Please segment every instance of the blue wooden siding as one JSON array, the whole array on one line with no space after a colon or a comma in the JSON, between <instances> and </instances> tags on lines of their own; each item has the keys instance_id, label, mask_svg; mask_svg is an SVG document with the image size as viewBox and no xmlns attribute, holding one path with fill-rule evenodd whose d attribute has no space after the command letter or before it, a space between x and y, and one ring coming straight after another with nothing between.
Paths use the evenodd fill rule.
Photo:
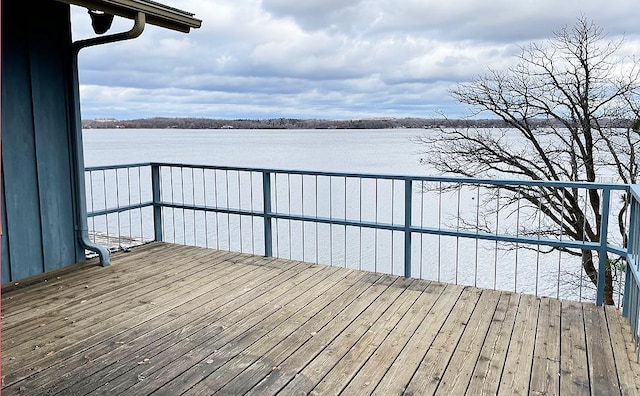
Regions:
<instances>
[{"instance_id":1,"label":"blue wooden siding","mask_svg":"<svg viewBox=\"0 0 640 396\"><path fill-rule=\"evenodd\" d=\"M2 15L2 156L4 193L3 228L2 283L13 281L72 264L82 259L82 252L75 238L73 209L74 205L71 175L69 135L71 131L69 126L68 79L70 75L70 23L68 6L54 1L30 0L4 0ZM39 12L31 12L36 7Z\"/></svg>"},{"instance_id":2,"label":"blue wooden siding","mask_svg":"<svg viewBox=\"0 0 640 396\"><path fill-rule=\"evenodd\" d=\"M1 276L3 280L7 280L11 279L10 272L8 242L8 238L4 238L7 234L6 222L2 220L2 233L3 237L1 239L2 243L1 247L2 251L1 260L1 267L2 269ZM0 213L3 219L7 218L5 209L6 207L5 201L4 186L4 182L2 182L0 207L1 209Z\"/></svg>"}]
</instances>

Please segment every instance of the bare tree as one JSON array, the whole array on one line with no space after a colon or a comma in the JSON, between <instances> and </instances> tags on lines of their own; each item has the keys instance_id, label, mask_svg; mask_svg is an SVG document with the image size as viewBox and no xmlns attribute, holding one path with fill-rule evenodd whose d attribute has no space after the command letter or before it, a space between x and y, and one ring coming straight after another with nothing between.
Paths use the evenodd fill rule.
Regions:
<instances>
[{"instance_id":1,"label":"bare tree","mask_svg":"<svg viewBox=\"0 0 640 396\"><path fill-rule=\"evenodd\" d=\"M519 178L538 180L598 182L604 178L625 183L636 183L638 175L639 126L638 95L640 71L635 61L619 56L624 40L608 40L602 28L583 18L579 18L576 23L555 33L552 39L540 44L530 44L522 49L516 65L505 71L492 70L472 81L459 84L450 92L460 102L470 106L474 117L487 112L507 123L508 129L490 130L471 127L441 130L438 134L426 134L419 139L426 145L422 161L445 173L474 177ZM541 193L539 188L502 187L513 199L520 199L541 211L549 223L548 227L523 229L525 233L556 237L560 234L581 241L599 241L602 215L600 193L593 188L581 196L576 189L547 188ZM564 249L567 253L580 256L585 274L595 285L598 275L593 252ZM623 197L623 202L616 208L618 225L623 242L626 246L625 216L628 206L628 197ZM611 265L605 273L605 304L613 304L613 287Z\"/></svg>"}]
</instances>

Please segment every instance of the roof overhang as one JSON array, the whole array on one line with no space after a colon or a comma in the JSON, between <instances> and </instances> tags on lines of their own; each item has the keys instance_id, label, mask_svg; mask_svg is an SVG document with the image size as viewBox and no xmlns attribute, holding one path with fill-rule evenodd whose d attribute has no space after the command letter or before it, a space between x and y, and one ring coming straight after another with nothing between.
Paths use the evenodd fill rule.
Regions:
<instances>
[{"instance_id":1,"label":"roof overhang","mask_svg":"<svg viewBox=\"0 0 640 396\"><path fill-rule=\"evenodd\" d=\"M188 33L191 28L199 28L201 25L201 20L193 17L194 14L171 7L149 0L56 0L65 3L85 7L90 10L99 11L131 19L134 19L139 12L145 13L147 23L166 28L182 32Z\"/></svg>"}]
</instances>

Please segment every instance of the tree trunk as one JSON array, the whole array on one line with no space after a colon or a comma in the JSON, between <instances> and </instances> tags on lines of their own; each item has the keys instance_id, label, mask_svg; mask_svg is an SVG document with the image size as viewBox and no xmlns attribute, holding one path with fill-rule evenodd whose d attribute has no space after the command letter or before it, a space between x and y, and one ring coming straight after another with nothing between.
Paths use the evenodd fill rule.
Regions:
<instances>
[{"instance_id":1,"label":"tree trunk","mask_svg":"<svg viewBox=\"0 0 640 396\"><path fill-rule=\"evenodd\" d=\"M604 300L603 300L605 305L614 305L613 292L614 292L612 275L611 266L607 264L605 274Z\"/></svg>"},{"instance_id":2,"label":"tree trunk","mask_svg":"<svg viewBox=\"0 0 640 396\"><path fill-rule=\"evenodd\" d=\"M597 286L597 282L598 276L597 269L594 263L593 252L589 250L582 250L582 265L585 272L593 284ZM613 294L613 281L612 274L610 266L607 265L605 272L605 277L604 298L603 300L605 305L614 305Z\"/></svg>"}]
</instances>

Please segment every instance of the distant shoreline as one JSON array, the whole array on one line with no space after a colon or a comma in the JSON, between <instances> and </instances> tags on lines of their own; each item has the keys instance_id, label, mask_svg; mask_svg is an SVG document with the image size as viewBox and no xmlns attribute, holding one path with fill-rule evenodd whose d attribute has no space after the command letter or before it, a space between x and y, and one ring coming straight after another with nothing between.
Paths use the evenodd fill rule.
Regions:
<instances>
[{"instance_id":1,"label":"distant shoreline","mask_svg":"<svg viewBox=\"0 0 640 396\"><path fill-rule=\"evenodd\" d=\"M424 128L428 129L476 127L481 128L510 128L507 123L498 119L442 119L420 118L382 118L347 120L298 119L286 118L263 119L259 120L247 119L237 119L233 120L201 118L172 118L156 117L152 118L121 120L107 118L87 119L82 121L82 128L87 129L386 129L409 128ZM535 123L537 127L563 127L559 121L540 120ZM626 120L612 120L609 126L618 127L628 127L632 121Z\"/></svg>"}]
</instances>

